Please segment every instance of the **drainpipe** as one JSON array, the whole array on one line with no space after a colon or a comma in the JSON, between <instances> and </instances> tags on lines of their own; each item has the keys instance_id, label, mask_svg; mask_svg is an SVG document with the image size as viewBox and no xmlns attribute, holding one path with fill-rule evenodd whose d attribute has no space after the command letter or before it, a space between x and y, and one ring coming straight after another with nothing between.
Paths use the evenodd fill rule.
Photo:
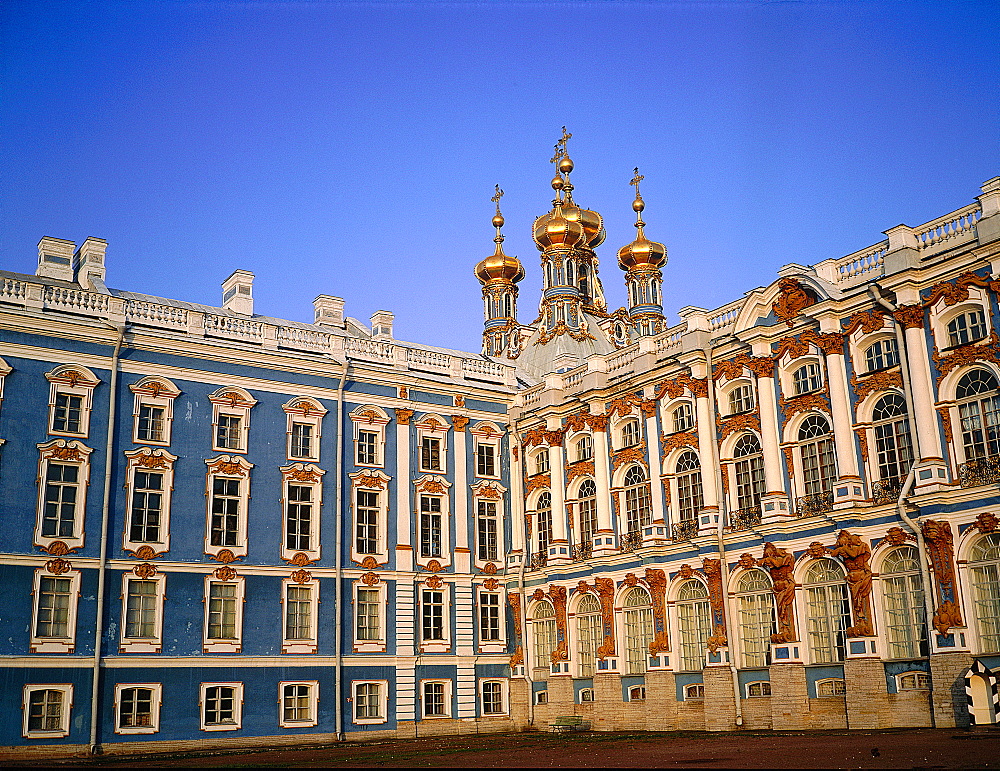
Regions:
<instances>
[{"instance_id":1,"label":"drainpipe","mask_svg":"<svg viewBox=\"0 0 1000 771\"><path fill-rule=\"evenodd\" d=\"M719 504L719 517L716 530L717 546L719 554L724 607L728 624L732 624L735 619L729 589L729 572L724 543L723 529L728 513L728 503L723 493L721 464L713 451L713 458L710 459L715 472ZM730 654L729 666L731 673L734 697L735 725L742 728L744 722L741 701L741 692L738 676L738 669L734 660L734 655L739 655L738 646L729 646ZM710 414L715 416L715 394L712 367L712 352L710 344L705 346L704 352L707 374L706 380ZM712 448L717 447L713 441Z\"/></svg>"},{"instance_id":2,"label":"drainpipe","mask_svg":"<svg viewBox=\"0 0 1000 771\"><path fill-rule=\"evenodd\" d=\"M339 381L337 395L337 410L338 430L336 436L336 499L335 566L335 601L336 605L335 620L335 688L336 708L335 712L336 732L336 740L344 741L343 718L343 660L342 649L343 589L342 585L343 571L343 491L344 447L343 434L345 429L343 417L344 405L344 391L349 362L345 355Z\"/></svg>"},{"instance_id":3,"label":"drainpipe","mask_svg":"<svg viewBox=\"0 0 1000 771\"><path fill-rule=\"evenodd\" d=\"M916 535L922 582L924 587L925 619L928 637L928 653L930 653L930 626L933 615L933 587L929 569L926 543L918 523L906 513L906 498L915 480L916 459L921 456L916 432L912 422L908 420L912 444L914 448L914 459L897 499L896 506L899 517ZM905 337L899 324L894 324L900 359L904 391L909 405L913 404L909 375L908 358ZM881 288L876 284L871 284L868 290L871 297L877 302L891 312L896 310L897 306L885 299L881 294ZM936 720L933 709L930 710L932 727L936 727Z\"/></svg>"},{"instance_id":4,"label":"drainpipe","mask_svg":"<svg viewBox=\"0 0 1000 771\"><path fill-rule=\"evenodd\" d=\"M524 677L529 686L528 725L534 725L534 701L532 670L528 660L529 654L527 643L527 624L526 601L524 589L524 577L529 549L527 534L525 531L522 540L522 557L518 572L518 592L521 599L519 613L522 632L521 637L525 671ZM524 461L520 432L515 428L511 431L520 455L523 468ZM522 530L524 527L524 519L522 515L519 519ZM524 498L522 490L521 499L522 507Z\"/></svg>"},{"instance_id":5,"label":"drainpipe","mask_svg":"<svg viewBox=\"0 0 1000 771\"><path fill-rule=\"evenodd\" d=\"M90 739L90 754L99 754L101 750L98 740L100 697L100 677L102 665L102 639L104 626L103 622L107 561L109 520L110 516L110 495L112 480L112 464L114 457L114 436L117 401L117 386L119 357L125 334L125 325L107 325L118 333L111 359L111 368L109 390L109 408L107 426L100 546L99 556L94 651L92 670Z\"/></svg>"}]
</instances>

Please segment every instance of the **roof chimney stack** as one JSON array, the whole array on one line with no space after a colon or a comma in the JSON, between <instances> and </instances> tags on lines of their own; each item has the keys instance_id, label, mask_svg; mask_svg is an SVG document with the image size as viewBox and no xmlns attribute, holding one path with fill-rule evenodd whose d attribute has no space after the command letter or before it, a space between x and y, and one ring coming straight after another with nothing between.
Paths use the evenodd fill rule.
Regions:
<instances>
[{"instance_id":1,"label":"roof chimney stack","mask_svg":"<svg viewBox=\"0 0 1000 771\"><path fill-rule=\"evenodd\" d=\"M35 276L72 282L74 279L73 258L75 247L75 242L46 236L41 239L38 244L38 265Z\"/></svg>"},{"instance_id":2,"label":"roof chimney stack","mask_svg":"<svg viewBox=\"0 0 1000 771\"><path fill-rule=\"evenodd\" d=\"M253 302L252 289L254 273L243 270L237 270L222 284L223 296L223 309L242 315L253 316Z\"/></svg>"}]
</instances>

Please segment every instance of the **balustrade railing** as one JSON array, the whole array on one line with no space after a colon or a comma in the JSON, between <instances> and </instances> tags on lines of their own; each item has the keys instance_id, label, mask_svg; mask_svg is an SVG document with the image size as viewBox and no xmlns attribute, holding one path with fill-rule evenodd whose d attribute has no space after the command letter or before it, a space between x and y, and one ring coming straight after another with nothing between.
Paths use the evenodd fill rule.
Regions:
<instances>
[{"instance_id":1,"label":"balustrade railing","mask_svg":"<svg viewBox=\"0 0 1000 771\"><path fill-rule=\"evenodd\" d=\"M838 282L846 282L877 272L880 276L884 269L884 258L887 251L888 241L884 241L879 244L852 254L838 260L836 264Z\"/></svg>"},{"instance_id":2,"label":"balustrade railing","mask_svg":"<svg viewBox=\"0 0 1000 771\"><path fill-rule=\"evenodd\" d=\"M346 354L350 357L392 363L394 356L394 347L391 343L361 338L345 338L344 346Z\"/></svg>"},{"instance_id":3,"label":"balustrade railing","mask_svg":"<svg viewBox=\"0 0 1000 771\"><path fill-rule=\"evenodd\" d=\"M591 540L583 543L573 545L571 549L571 561L576 562L588 560L592 555L593 548Z\"/></svg>"},{"instance_id":4,"label":"balustrade railing","mask_svg":"<svg viewBox=\"0 0 1000 771\"><path fill-rule=\"evenodd\" d=\"M914 229L919 249L924 250L972 231L981 214L981 209L978 203L968 206L925 224Z\"/></svg>"},{"instance_id":5,"label":"balustrade railing","mask_svg":"<svg viewBox=\"0 0 1000 771\"><path fill-rule=\"evenodd\" d=\"M7 298L17 301L23 302L26 295L27 284L21 281L5 278L0 280L0 297Z\"/></svg>"},{"instance_id":6,"label":"balustrade railing","mask_svg":"<svg viewBox=\"0 0 1000 771\"><path fill-rule=\"evenodd\" d=\"M696 518L673 523L671 527L671 532L672 540L677 541L689 541L696 537L699 527L699 523Z\"/></svg>"},{"instance_id":7,"label":"balustrade railing","mask_svg":"<svg viewBox=\"0 0 1000 771\"><path fill-rule=\"evenodd\" d=\"M1000 482L1000 457L995 456L978 459L961 464L958 469L961 487L976 487Z\"/></svg>"},{"instance_id":8,"label":"balustrade railing","mask_svg":"<svg viewBox=\"0 0 1000 771\"><path fill-rule=\"evenodd\" d=\"M796 512L799 517L805 517L833 510L834 496L832 492L828 492L807 496L803 496L796 499Z\"/></svg>"},{"instance_id":9,"label":"balustrade railing","mask_svg":"<svg viewBox=\"0 0 1000 771\"><path fill-rule=\"evenodd\" d=\"M316 351L327 351L330 347L331 334L297 327L278 326L277 331L277 340L279 345L286 348L292 348Z\"/></svg>"},{"instance_id":10,"label":"balustrade railing","mask_svg":"<svg viewBox=\"0 0 1000 771\"><path fill-rule=\"evenodd\" d=\"M407 349L406 353L408 365L414 368L427 368L435 370L449 370L451 363L451 357L445 354L417 349Z\"/></svg>"},{"instance_id":11,"label":"balustrade railing","mask_svg":"<svg viewBox=\"0 0 1000 771\"><path fill-rule=\"evenodd\" d=\"M547 565L547 554L542 552L531 554L528 565L528 570L534 570L546 567Z\"/></svg>"},{"instance_id":12,"label":"balustrade railing","mask_svg":"<svg viewBox=\"0 0 1000 771\"><path fill-rule=\"evenodd\" d=\"M218 337L236 338L248 341L255 342L262 340L263 336L263 323L227 316L205 314L205 330L207 335Z\"/></svg>"},{"instance_id":13,"label":"balustrade railing","mask_svg":"<svg viewBox=\"0 0 1000 771\"><path fill-rule=\"evenodd\" d=\"M733 531L747 530L760 524L761 520L761 510L759 505L731 511L729 515L729 528Z\"/></svg>"},{"instance_id":14,"label":"balustrade railing","mask_svg":"<svg viewBox=\"0 0 1000 771\"><path fill-rule=\"evenodd\" d=\"M890 477L873 482L872 487L872 499L875 504L883 504L895 502L901 492L904 479L903 477Z\"/></svg>"},{"instance_id":15,"label":"balustrade railing","mask_svg":"<svg viewBox=\"0 0 1000 771\"><path fill-rule=\"evenodd\" d=\"M642 531L633 531L622 535L620 539L620 551L624 553L634 552L637 549L642 545Z\"/></svg>"},{"instance_id":16,"label":"balustrade railing","mask_svg":"<svg viewBox=\"0 0 1000 771\"><path fill-rule=\"evenodd\" d=\"M708 317L709 327L714 332L730 326L735 323L743 304L744 300L740 300L735 303L730 304L714 312Z\"/></svg>"},{"instance_id":17,"label":"balustrade railing","mask_svg":"<svg viewBox=\"0 0 1000 771\"><path fill-rule=\"evenodd\" d=\"M46 306L68 309L72 311L82 311L90 313L103 314L107 313L109 306L109 296L92 292L60 287L46 286L44 292L44 301Z\"/></svg>"},{"instance_id":18,"label":"balustrade railing","mask_svg":"<svg viewBox=\"0 0 1000 771\"><path fill-rule=\"evenodd\" d=\"M462 359L462 368L467 377L471 374L474 376L486 376L492 379L497 379L502 380L505 376L507 368L500 364L490 361L478 359Z\"/></svg>"},{"instance_id":19,"label":"balustrade railing","mask_svg":"<svg viewBox=\"0 0 1000 771\"><path fill-rule=\"evenodd\" d=\"M171 327L179 329L186 329L188 324L188 313L186 309L135 300L129 300L126 304L126 318L130 323L143 324L158 327Z\"/></svg>"}]
</instances>

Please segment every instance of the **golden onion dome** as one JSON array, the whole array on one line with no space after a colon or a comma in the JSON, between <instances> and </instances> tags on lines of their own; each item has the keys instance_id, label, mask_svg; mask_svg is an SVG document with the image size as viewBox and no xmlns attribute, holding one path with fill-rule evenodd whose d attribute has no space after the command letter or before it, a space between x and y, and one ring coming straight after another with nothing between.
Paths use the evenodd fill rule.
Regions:
<instances>
[{"instance_id":1,"label":"golden onion dome","mask_svg":"<svg viewBox=\"0 0 1000 771\"><path fill-rule=\"evenodd\" d=\"M497 242L495 253L476 264L475 274L479 280L485 284L490 281L500 279L512 282L517 282L523 279L525 275L523 268L518 258L509 256L503 252L502 243L502 237Z\"/></svg>"},{"instance_id":2,"label":"golden onion dome","mask_svg":"<svg viewBox=\"0 0 1000 771\"><path fill-rule=\"evenodd\" d=\"M644 203L638 193L633 203L633 208L637 215L636 226L638 230L636 239L619 250L618 255L619 266L624 270L661 268L666 262L666 248L663 244L648 240L644 234L644 223L641 218L641 213L644 208Z\"/></svg>"},{"instance_id":3,"label":"golden onion dome","mask_svg":"<svg viewBox=\"0 0 1000 771\"><path fill-rule=\"evenodd\" d=\"M550 212L538 218L535 222L533 233L534 240L540 251L552 247L564 247L571 248L586 245L586 237L584 228L579 219L571 219L564 213L561 202L557 202L555 208Z\"/></svg>"},{"instance_id":4,"label":"golden onion dome","mask_svg":"<svg viewBox=\"0 0 1000 771\"><path fill-rule=\"evenodd\" d=\"M585 236L586 244L589 248L593 249L599 246L604 242L606 235L603 225L603 218L596 211L584 209L569 201L563 208L564 215L567 219L579 222L583 228Z\"/></svg>"}]
</instances>

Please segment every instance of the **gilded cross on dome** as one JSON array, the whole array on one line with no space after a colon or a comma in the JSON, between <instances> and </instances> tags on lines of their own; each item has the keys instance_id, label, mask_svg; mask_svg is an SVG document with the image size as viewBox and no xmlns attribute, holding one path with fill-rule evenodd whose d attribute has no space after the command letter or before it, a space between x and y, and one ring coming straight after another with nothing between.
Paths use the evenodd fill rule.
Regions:
<instances>
[{"instance_id":1,"label":"gilded cross on dome","mask_svg":"<svg viewBox=\"0 0 1000 771\"><path fill-rule=\"evenodd\" d=\"M639 170L637 166L634 169L634 176L629 185L635 186L636 190L636 195L639 196L639 184L644 178L644 176L639 174Z\"/></svg>"}]
</instances>

